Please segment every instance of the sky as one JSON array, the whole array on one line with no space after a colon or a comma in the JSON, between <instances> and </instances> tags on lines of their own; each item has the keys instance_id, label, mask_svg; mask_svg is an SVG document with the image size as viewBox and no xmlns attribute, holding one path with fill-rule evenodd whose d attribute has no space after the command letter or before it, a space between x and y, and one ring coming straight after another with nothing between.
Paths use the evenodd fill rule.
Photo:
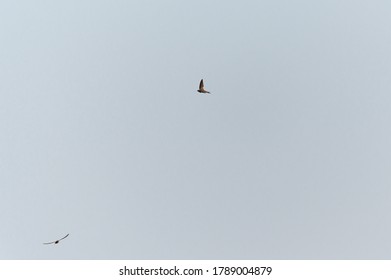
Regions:
<instances>
[{"instance_id":1,"label":"sky","mask_svg":"<svg viewBox=\"0 0 391 280\"><path fill-rule=\"evenodd\" d=\"M389 1L233 0L108 1L104 0L22 1L0 1L0 259L337 259L391 259L391 145L390 121L391 117L391 22ZM204 79L205 87L211 94L197 93L199 79ZM57 245L46 246L41 243L57 240L69 233L69 237Z\"/></svg>"}]
</instances>

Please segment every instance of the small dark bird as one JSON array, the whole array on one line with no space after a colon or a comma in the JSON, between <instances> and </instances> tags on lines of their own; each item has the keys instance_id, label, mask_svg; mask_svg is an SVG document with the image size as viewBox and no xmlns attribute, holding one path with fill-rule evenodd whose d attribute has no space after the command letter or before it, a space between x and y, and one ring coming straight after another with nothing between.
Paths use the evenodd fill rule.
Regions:
<instances>
[{"instance_id":1,"label":"small dark bird","mask_svg":"<svg viewBox=\"0 0 391 280\"><path fill-rule=\"evenodd\" d=\"M199 85L199 89L197 91L201 93L210 93L210 92L205 90L204 87L203 79L202 78Z\"/></svg>"},{"instance_id":2,"label":"small dark bird","mask_svg":"<svg viewBox=\"0 0 391 280\"><path fill-rule=\"evenodd\" d=\"M67 235L60 239L52 242L44 243L42 244L46 245L53 244L57 244L62 240L68 237L69 235L68 233Z\"/></svg>"}]
</instances>

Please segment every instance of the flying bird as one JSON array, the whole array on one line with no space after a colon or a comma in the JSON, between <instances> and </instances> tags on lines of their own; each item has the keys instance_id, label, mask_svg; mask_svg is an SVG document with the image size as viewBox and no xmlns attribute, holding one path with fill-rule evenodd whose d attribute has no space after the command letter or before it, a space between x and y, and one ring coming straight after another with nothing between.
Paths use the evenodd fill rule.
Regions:
<instances>
[{"instance_id":1,"label":"flying bird","mask_svg":"<svg viewBox=\"0 0 391 280\"><path fill-rule=\"evenodd\" d=\"M69 235L68 233L67 235L60 239L52 242L44 243L42 244L46 245L53 244L57 244L62 240L68 237Z\"/></svg>"},{"instance_id":2,"label":"flying bird","mask_svg":"<svg viewBox=\"0 0 391 280\"><path fill-rule=\"evenodd\" d=\"M199 89L197 91L201 93L210 93L210 92L205 90L204 87L203 79L202 78L199 85Z\"/></svg>"}]
</instances>

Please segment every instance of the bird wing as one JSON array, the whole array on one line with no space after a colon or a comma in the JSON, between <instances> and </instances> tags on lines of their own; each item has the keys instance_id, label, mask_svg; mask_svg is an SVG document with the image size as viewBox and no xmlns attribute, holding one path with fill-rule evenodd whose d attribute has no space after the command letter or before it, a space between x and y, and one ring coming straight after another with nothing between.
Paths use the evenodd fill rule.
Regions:
<instances>
[{"instance_id":1,"label":"bird wing","mask_svg":"<svg viewBox=\"0 0 391 280\"><path fill-rule=\"evenodd\" d=\"M55 241L51 242L45 243L42 244L47 245L55 243Z\"/></svg>"},{"instance_id":2,"label":"bird wing","mask_svg":"<svg viewBox=\"0 0 391 280\"><path fill-rule=\"evenodd\" d=\"M202 90L203 90L204 86L203 80L202 78L199 85L199 89Z\"/></svg>"},{"instance_id":3,"label":"bird wing","mask_svg":"<svg viewBox=\"0 0 391 280\"><path fill-rule=\"evenodd\" d=\"M60 241L68 237L69 235L68 233L67 235L57 241Z\"/></svg>"}]
</instances>

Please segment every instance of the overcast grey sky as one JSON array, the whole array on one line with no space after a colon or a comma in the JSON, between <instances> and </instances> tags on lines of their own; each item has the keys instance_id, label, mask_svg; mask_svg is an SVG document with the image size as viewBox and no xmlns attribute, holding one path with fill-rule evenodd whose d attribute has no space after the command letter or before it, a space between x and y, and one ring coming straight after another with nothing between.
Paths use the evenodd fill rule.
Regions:
<instances>
[{"instance_id":1,"label":"overcast grey sky","mask_svg":"<svg viewBox=\"0 0 391 280\"><path fill-rule=\"evenodd\" d=\"M391 259L391 135L390 131L391 111L391 2L346 0L258 1L180 1L0 1L0 259ZM68 233L69 237L56 246L41 245ZM196 93L201 77L210 95Z\"/></svg>"}]
</instances>

